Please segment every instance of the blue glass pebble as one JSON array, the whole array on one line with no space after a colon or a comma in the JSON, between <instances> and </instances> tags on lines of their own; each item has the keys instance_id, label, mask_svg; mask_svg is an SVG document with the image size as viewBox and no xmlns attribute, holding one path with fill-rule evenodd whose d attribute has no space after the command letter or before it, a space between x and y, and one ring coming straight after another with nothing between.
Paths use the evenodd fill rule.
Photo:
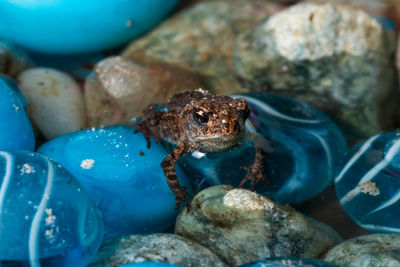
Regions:
<instances>
[{"instance_id":1,"label":"blue glass pebble","mask_svg":"<svg viewBox=\"0 0 400 267\"><path fill-rule=\"evenodd\" d=\"M51 140L40 147L38 152L56 160L78 178L88 190L103 212L105 223L105 238L110 238L122 235L163 231L173 225L177 214L174 208L175 204L175 196L169 188L160 165L161 161L168 155L164 148L153 140L151 148L147 149L144 137L141 133L134 134L135 128L127 126L113 126L99 129L94 128L64 135ZM189 192L192 186L183 172L178 168L177 173L181 183Z\"/></svg>"},{"instance_id":2,"label":"blue glass pebble","mask_svg":"<svg viewBox=\"0 0 400 267\"><path fill-rule=\"evenodd\" d=\"M100 245L103 235L103 223L99 212L95 207L87 192L79 182L67 171L60 165L37 153L25 151L18 151L10 152L0 151L0 266L59 266L85 266L90 262Z\"/></svg>"},{"instance_id":3,"label":"blue glass pebble","mask_svg":"<svg viewBox=\"0 0 400 267\"><path fill-rule=\"evenodd\" d=\"M11 40L29 50L51 54L75 54L96 52L118 46L142 34L151 29L161 21L175 7L179 0L136 0L132 1L122 0L105 1L91 0L39 0L21 1L5 0L0 2L0 37Z\"/></svg>"},{"instance_id":4,"label":"blue glass pebble","mask_svg":"<svg viewBox=\"0 0 400 267\"><path fill-rule=\"evenodd\" d=\"M0 80L3 80L8 86L8 87L12 89L19 99L24 108L25 108L28 106L28 102L26 98L22 93L20 90L20 89L16 82L11 78L5 75L1 74L0 75Z\"/></svg>"},{"instance_id":5,"label":"blue glass pebble","mask_svg":"<svg viewBox=\"0 0 400 267\"><path fill-rule=\"evenodd\" d=\"M147 261L143 261L145 262L141 262L131 263L118 266L121 267L180 267L177 265L165 262L161 262Z\"/></svg>"},{"instance_id":6,"label":"blue glass pebble","mask_svg":"<svg viewBox=\"0 0 400 267\"><path fill-rule=\"evenodd\" d=\"M250 121L251 125L247 128L266 140L270 140L273 151L265 156L266 175L270 183L259 183L255 188L258 193L266 194L276 201L283 203L298 203L313 197L324 189L334 178L340 167L347 148L343 135L334 123L318 110L307 104L288 97L263 92L235 95L247 99L251 109ZM211 153L204 154L196 152L185 156L178 162L185 171L192 173L198 187L202 189L211 185L224 184L228 183L236 187L246 175L246 171L241 169L242 166L250 166L254 160L255 152L253 142L249 141L237 148L227 152ZM250 188L250 182L246 186Z\"/></svg>"},{"instance_id":7,"label":"blue glass pebble","mask_svg":"<svg viewBox=\"0 0 400 267\"><path fill-rule=\"evenodd\" d=\"M353 148L349 154L347 162L335 180L335 187L338 198L342 206L351 218L361 226L370 231L377 232L400 233L400 131L385 133L371 137L363 143Z\"/></svg>"},{"instance_id":8,"label":"blue glass pebble","mask_svg":"<svg viewBox=\"0 0 400 267\"><path fill-rule=\"evenodd\" d=\"M269 258L265 260L261 261L254 262L241 265L238 267L336 267L333 264L320 260L308 258L285 257L284 257L276 257L272 258Z\"/></svg>"},{"instance_id":9,"label":"blue glass pebble","mask_svg":"<svg viewBox=\"0 0 400 267\"><path fill-rule=\"evenodd\" d=\"M22 96L14 91L13 86L9 80L5 80L0 76L0 150L18 150L20 149L33 151L35 144L35 140L32 125L28 118L24 109L25 104Z\"/></svg>"}]
</instances>

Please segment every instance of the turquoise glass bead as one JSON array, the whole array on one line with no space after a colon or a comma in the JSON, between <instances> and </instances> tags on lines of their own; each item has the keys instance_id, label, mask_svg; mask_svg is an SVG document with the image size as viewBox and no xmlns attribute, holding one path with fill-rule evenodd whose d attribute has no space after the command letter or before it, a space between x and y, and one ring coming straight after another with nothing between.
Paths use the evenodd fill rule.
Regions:
<instances>
[{"instance_id":1,"label":"turquoise glass bead","mask_svg":"<svg viewBox=\"0 0 400 267\"><path fill-rule=\"evenodd\" d=\"M127 126L114 126L98 129L93 128L63 135L49 141L40 147L38 151L60 163L76 177L85 186L104 214L105 228L105 238L109 238L127 234L132 234L162 231L173 225L177 214L174 208L175 204L175 196L169 188L160 165L161 161L168 155L164 148L153 140L151 148L147 148L144 136L140 133L134 134L135 128ZM191 185L183 172L178 167L177 174L181 183L190 193Z\"/></svg>"},{"instance_id":2,"label":"turquoise glass bead","mask_svg":"<svg viewBox=\"0 0 400 267\"><path fill-rule=\"evenodd\" d=\"M254 262L241 265L238 267L336 267L333 264L320 260L308 258L285 257L284 257L276 257L272 258L269 258L265 260L261 261Z\"/></svg>"},{"instance_id":3,"label":"turquoise glass bead","mask_svg":"<svg viewBox=\"0 0 400 267\"><path fill-rule=\"evenodd\" d=\"M395 131L374 136L352 149L343 168L335 180L335 187L338 198L343 208L353 220L366 229L373 232L377 232L400 233L400 131Z\"/></svg>"},{"instance_id":4,"label":"turquoise glass bead","mask_svg":"<svg viewBox=\"0 0 400 267\"><path fill-rule=\"evenodd\" d=\"M29 50L50 54L75 54L88 53L100 51L121 45L153 28L168 14L169 14L179 1L175 0L111 0L87 0L83 1L77 0L41 0L19 1L5 0L0 2L0 37L11 40Z\"/></svg>"},{"instance_id":5,"label":"turquoise glass bead","mask_svg":"<svg viewBox=\"0 0 400 267\"><path fill-rule=\"evenodd\" d=\"M0 266L77 266L85 266L90 262L100 245L103 235L103 223L99 212L95 207L87 192L79 182L67 171L60 165L37 153L25 151L16 151L10 152L0 151Z\"/></svg>"},{"instance_id":6,"label":"turquoise glass bead","mask_svg":"<svg viewBox=\"0 0 400 267\"><path fill-rule=\"evenodd\" d=\"M35 144L35 140L32 125L25 112L24 107L26 106L26 102L22 95L17 91L15 83L6 78L6 80L0 77L0 150L18 150L20 149L33 151Z\"/></svg>"},{"instance_id":7,"label":"turquoise glass bead","mask_svg":"<svg viewBox=\"0 0 400 267\"><path fill-rule=\"evenodd\" d=\"M248 131L252 132L269 144L273 151L266 153L264 162L265 168L265 176L268 180L268 184L261 182L255 188L258 193L266 194L276 201L283 203L298 203L313 197L324 189L333 179L337 173L347 149L346 143L342 134L335 124L321 112L309 105L291 98L264 92L235 95L247 99L251 110L247 125ZM189 173L193 173L195 182L200 189L212 185L229 183L234 186L238 186L247 173L241 167L251 165L254 160L255 150L253 142L249 141L228 152L210 153L194 153L184 156L178 163ZM247 188L250 188L250 183L247 183Z\"/></svg>"},{"instance_id":8,"label":"turquoise glass bead","mask_svg":"<svg viewBox=\"0 0 400 267\"><path fill-rule=\"evenodd\" d=\"M161 262L147 261L143 261L145 262L141 262L131 263L118 266L121 267L180 267L177 265L165 262Z\"/></svg>"}]
</instances>

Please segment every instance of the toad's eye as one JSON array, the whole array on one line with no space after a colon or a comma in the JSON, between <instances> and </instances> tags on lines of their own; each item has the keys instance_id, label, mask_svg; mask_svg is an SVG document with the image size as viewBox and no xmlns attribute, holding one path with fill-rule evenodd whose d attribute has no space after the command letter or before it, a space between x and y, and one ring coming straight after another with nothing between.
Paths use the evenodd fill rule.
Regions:
<instances>
[{"instance_id":1,"label":"toad's eye","mask_svg":"<svg viewBox=\"0 0 400 267\"><path fill-rule=\"evenodd\" d=\"M205 125L209 121L209 117L204 111L200 110L195 110L193 114L193 117L196 122L201 125Z\"/></svg>"}]
</instances>

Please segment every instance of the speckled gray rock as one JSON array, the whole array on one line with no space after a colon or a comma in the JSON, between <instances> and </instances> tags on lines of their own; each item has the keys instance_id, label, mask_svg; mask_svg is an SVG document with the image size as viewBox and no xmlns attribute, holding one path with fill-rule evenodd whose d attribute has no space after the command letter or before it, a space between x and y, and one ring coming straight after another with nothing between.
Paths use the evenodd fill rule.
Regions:
<instances>
[{"instance_id":1,"label":"speckled gray rock","mask_svg":"<svg viewBox=\"0 0 400 267\"><path fill-rule=\"evenodd\" d=\"M211 266L222 267L228 266L220 258L208 249L199 244L179 235L159 233L158 234L142 235L133 235L107 241L103 243L94 261L88 267L112 267L135 262L150 261L167 262L176 264L182 267L207 267Z\"/></svg>"},{"instance_id":2,"label":"speckled gray rock","mask_svg":"<svg viewBox=\"0 0 400 267\"><path fill-rule=\"evenodd\" d=\"M103 60L96 65L91 75L86 79L85 86L85 99L89 126L95 127L129 123L132 117L141 115L143 110L150 104L158 102L165 102L175 93L188 90L192 90L203 87L200 77L188 71L167 65L154 64L147 66L139 65L120 57L111 57Z\"/></svg>"},{"instance_id":3,"label":"speckled gray rock","mask_svg":"<svg viewBox=\"0 0 400 267\"><path fill-rule=\"evenodd\" d=\"M400 267L400 234L373 234L371 235L366 235L357 237L346 241L333 248L324 256L324 260L333 263L340 267L371 267L369 266L378 267Z\"/></svg>"},{"instance_id":4,"label":"speckled gray rock","mask_svg":"<svg viewBox=\"0 0 400 267\"><path fill-rule=\"evenodd\" d=\"M184 10L164 23L148 35L134 42L123 52L122 56L132 59L136 62L144 63L151 62L164 62L185 68L203 75L207 78L208 86L222 93L242 92L247 90L238 83L232 69L232 57L234 42L238 34L254 25L257 21L279 10L281 5L261 0L242 0L233 2L227 1L216 1L200 3Z\"/></svg>"},{"instance_id":5,"label":"speckled gray rock","mask_svg":"<svg viewBox=\"0 0 400 267\"><path fill-rule=\"evenodd\" d=\"M341 241L341 237L328 226L305 216L297 212L289 206L283 206L275 203L266 197L244 189L235 189L230 186L222 185L208 188L196 195L192 202L192 208L189 213L185 208L177 218L175 232L191 239L209 248L231 265L237 265L269 257L280 256L315 257L326 251Z\"/></svg>"},{"instance_id":6,"label":"speckled gray rock","mask_svg":"<svg viewBox=\"0 0 400 267\"><path fill-rule=\"evenodd\" d=\"M391 114L400 107L397 104L400 99L394 85L394 70L392 60L394 46L393 39L383 29L380 23L363 11L344 6L329 4L300 3L261 22L253 28L243 33L238 37L234 53L234 65L236 73L254 90L267 89L290 95L311 103L322 109L330 115L341 125L348 131L352 130L356 135L367 136L380 132L389 124Z\"/></svg>"},{"instance_id":7,"label":"speckled gray rock","mask_svg":"<svg viewBox=\"0 0 400 267\"><path fill-rule=\"evenodd\" d=\"M0 39L0 73L10 76L15 78L18 74L24 70L33 66L32 60L30 58L24 51L15 45L7 41Z\"/></svg>"}]
</instances>

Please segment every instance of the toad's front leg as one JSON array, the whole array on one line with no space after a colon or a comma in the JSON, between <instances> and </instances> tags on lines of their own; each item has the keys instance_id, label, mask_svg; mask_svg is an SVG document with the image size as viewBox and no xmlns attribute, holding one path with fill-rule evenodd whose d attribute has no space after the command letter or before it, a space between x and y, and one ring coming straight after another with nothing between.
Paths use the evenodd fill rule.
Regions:
<instances>
[{"instance_id":1,"label":"toad's front leg","mask_svg":"<svg viewBox=\"0 0 400 267\"><path fill-rule=\"evenodd\" d=\"M176 197L176 202L175 209L179 208L181 202L184 203L188 210L190 210L190 204L186 197L189 195L181 185L180 185L176 175L175 165L177 160L182 156L187 153L185 144L186 143L182 142L162 161L161 166L163 170L169 187Z\"/></svg>"}]
</instances>

